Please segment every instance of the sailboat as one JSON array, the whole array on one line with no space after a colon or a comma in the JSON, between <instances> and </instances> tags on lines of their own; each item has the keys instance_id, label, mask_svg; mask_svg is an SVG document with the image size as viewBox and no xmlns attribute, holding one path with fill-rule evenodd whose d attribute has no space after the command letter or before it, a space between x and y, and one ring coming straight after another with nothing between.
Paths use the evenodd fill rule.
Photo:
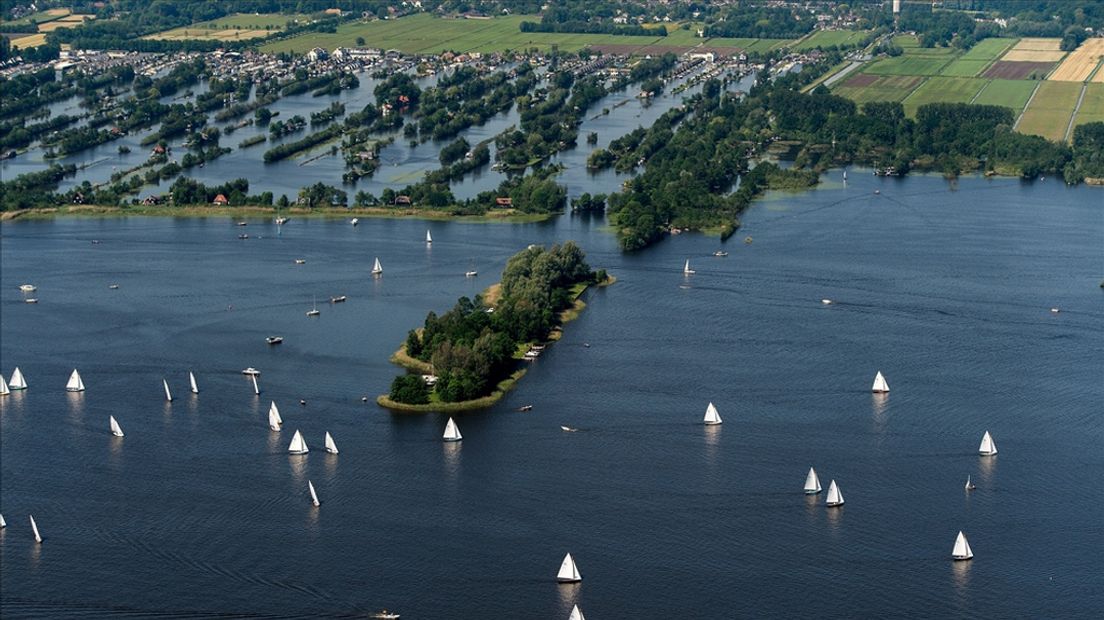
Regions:
<instances>
[{"instance_id":1,"label":"sailboat","mask_svg":"<svg viewBox=\"0 0 1104 620\"><path fill-rule=\"evenodd\" d=\"M997 449L993 440L989 432L987 430L983 436L979 449L979 454L985 456L997 455Z\"/></svg>"},{"instance_id":2,"label":"sailboat","mask_svg":"<svg viewBox=\"0 0 1104 620\"><path fill-rule=\"evenodd\" d=\"M822 488L814 468L810 467L810 469L805 482L804 489L804 493L807 495L812 495L819 494L822 490Z\"/></svg>"},{"instance_id":3,"label":"sailboat","mask_svg":"<svg viewBox=\"0 0 1104 620\"><path fill-rule=\"evenodd\" d=\"M890 391L886 380L880 371L878 371L875 378L871 390L875 393L887 393Z\"/></svg>"},{"instance_id":4,"label":"sailboat","mask_svg":"<svg viewBox=\"0 0 1104 620\"><path fill-rule=\"evenodd\" d=\"M313 303L312 309L305 314L309 317L316 316L320 315L320 311L317 309L316 298L315 296Z\"/></svg>"},{"instance_id":5,"label":"sailboat","mask_svg":"<svg viewBox=\"0 0 1104 620\"><path fill-rule=\"evenodd\" d=\"M0 396L8 395L10 394L10 390L6 381L1 374L0 377Z\"/></svg>"},{"instance_id":6,"label":"sailboat","mask_svg":"<svg viewBox=\"0 0 1104 620\"><path fill-rule=\"evenodd\" d=\"M259 395L260 393L259 387L256 376L258 375L254 374L250 374L251 377L254 389L255 395Z\"/></svg>"},{"instance_id":7,"label":"sailboat","mask_svg":"<svg viewBox=\"0 0 1104 620\"><path fill-rule=\"evenodd\" d=\"M965 489L966 491L970 491L976 489L976 485L972 484L971 476L968 475L967 481L966 481L965 485Z\"/></svg>"},{"instance_id":8,"label":"sailboat","mask_svg":"<svg viewBox=\"0 0 1104 620\"><path fill-rule=\"evenodd\" d=\"M327 453L334 454L338 454L338 449L330 433L326 431L325 436L325 449Z\"/></svg>"},{"instance_id":9,"label":"sailboat","mask_svg":"<svg viewBox=\"0 0 1104 620\"><path fill-rule=\"evenodd\" d=\"M121 427L117 421L113 416L109 416L109 420L111 432L115 437L125 437Z\"/></svg>"},{"instance_id":10,"label":"sailboat","mask_svg":"<svg viewBox=\"0 0 1104 620\"><path fill-rule=\"evenodd\" d=\"M432 238L430 232L431 231L427 229L426 234L426 241L427 245L432 243Z\"/></svg>"},{"instance_id":11,"label":"sailboat","mask_svg":"<svg viewBox=\"0 0 1104 620\"><path fill-rule=\"evenodd\" d=\"M296 430L288 449L289 453L294 454L305 454L309 452L309 449L299 430Z\"/></svg>"},{"instance_id":12,"label":"sailboat","mask_svg":"<svg viewBox=\"0 0 1104 620\"><path fill-rule=\"evenodd\" d=\"M0 529L5 528L6 526L6 522L4 519L2 514L0 514Z\"/></svg>"},{"instance_id":13,"label":"sailboat","mask_svg":"<svg viewBox=\"0 0 1104 620\"><path fill-rule=\"evenodd\" d=\"M80 392L85 390L85 387L81 378L77 370L74 369L70 377L66 386L66 390L72 392Z\"/></svg>"},{"instance_id":14,"label":"sailboat","mask_svg":"<svg viewBox=\"0 0 1104 620\"><path fill-rule=\"evenodd\" d=\"M167 383L167 380L163 378L163 385L165 393L166 399L167 401L172 402L173 398L169 387Z\"/></svg>"},{"instance_id":15,"label":"sailboat","mask_svg":"<svg viewBox=\"0 0 1104 620\"><path fill-rule=\"evenodd\" d=\"M449 442L453 442L462 440L462 436L454 420L450 417L447 423L443 436L444 441Z\"/></svg>"},{"instance_id":16,"label":"sailboat","mask_svg":"<svg viewBox=\"0 0 1104 620\"><path fill-rule=\"evenodd\" d=\"M704 423L707 425L719 425L723 422L717 410L712 402L708 404L704 419Z\"/></svg>"},{"instance_id":17,"label":"sailboat","mask_svg":"<svg viewBox=\"0 0 1104 620\"><path fill-rule=\"evenodd\" d=\"M277 406L274 401L271 401L269 413L270 415L270 419L275 419L277 424L282 425L283 421Z\"/></svg>"},{"instance_id":18,"label":"sailboat","mask_svg":"<svg viewBox=\"0 0 1104 620\"><path fill-rule=\"evenodd\" d=\"M830 483L826 498L826 506L831 507L840 506L844 504L844 499L834 479Z\"/></svg>"},{"instance_id":19,"label":"sailboat","mask_svg":"<svg viewBox=\"0 0 1104 620\"><path fill-rule=\"evenodd\" d=\"M382 275L383 271L381 264L378 257L376 257L373 268L371 272L372 275Z\"/></svg>"},{"instance_id":20,"label":"sailboat","mask_svg":"<svg viewBox=\"0 0 1104 620\"><path fill-rule=\"evenodd\" d=\"M33 515L29 515L29 518L35 540L37 543L41 544L43 540L40 534L35 521Z\"/></svg>"},{"instance_id":21,"label":"sailboat","mask_svg":"<svg viewBox=\"0 0 1104 620\"><path fill-rule=\"evenodd\" d=\"M314 487L311 481L308 480L308 486L309 490L312 500L313 506L317 507L321 505L317 495Z\"/></svg>"},{"instance_id":22,"label":"sailboat","mask_svg":"<svg viewBox=\"0 0 1104 620\"><path fill-rule=\"evenodd\" d=\"M685 263L683 273L686 275L690 275L696 273L695 270L690 269L690 262L688 258Z\"/></svg>"},{"instance_id":23,"label":"sailboat","mask_svg":"<svg viewBox=\"0 0 1104 620\"><path fill-rule=\"evenodd\" d=\"M582 581L581 576L571 554L567 553L562 563L557 576L558 583L573 583Z\"/></svg>"},{"instance_id":24,"label":"sailboat","mask_svg":"<svg viewBox=\"0 0 1104 620\"><path fill-rule=\"evenodd\" d=\"M269 424L270 430L278 432L280 431L280 423L277 414L274 409L270 408L268 415Z\"/></svg>"},{"instance_id":25,"label":"sailboat","mask_svg":"<svg viewBox=\"0 0 1104 620\"><path fill-rule=\"evenodd\" d=\"M189 372L189 379L191 392L198 395L199 391L195 377L193 372Z\"/></svg>"},{"instance_id":26,"label":"sailboat","mask_svg":"<svg viewBox=\"0 0 1104 620\"><path fill-rule=\"evenodd\" d=\"M953 559L957 561L964 560L972 560L973 554L969 544L963 532L960 530L957 536L952 553Z\"/></svg>"},{"instance_id":27,"label":"sailboat","mask_svg":"<svg viewBox=\"0 0 1104 620\"><path fill-rule=\"evenodd\" d=\"M583 614L577 605L574 605L572 611L569 616L569 620L586 620Z\"/></svg>"},{"instance_id":28,"label":"sailboat","mask_svg":"<svg viewBox=\"0 0 1104 620\"><path fill-rule=\"evenodd\" d=\"M355 217L350 220L350 224L355 227L359 224L359 219Z\"/></svg>"},{"instance_id":29,"label":"sailboat","mask_svg":"<svg viewBox=\"0 0 1104 620\"><path fill-rule=\"evenodd\" d=\"M14 370L8 385L9 385L10 390L22 390L27 388L27 384L24 376L19 367L16 367Z\"/></svg>"}]
</instances>

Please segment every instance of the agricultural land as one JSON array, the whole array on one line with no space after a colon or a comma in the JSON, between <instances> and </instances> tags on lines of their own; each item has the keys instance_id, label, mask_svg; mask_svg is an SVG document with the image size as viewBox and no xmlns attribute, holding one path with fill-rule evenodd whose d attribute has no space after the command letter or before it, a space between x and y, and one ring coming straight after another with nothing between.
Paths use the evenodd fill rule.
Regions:
<instances>
[{"instance_id":1,"label":"agricultural land","mask_svg":"<svg viewBox=\"0 0 1104 620\"><path fill-rule=\"evenodd\" d=\"M154 40L183 40L187 39L200 40L233 41L264 37L284 29L288 23L308 19L307 15L259 14L237 14L206 22L203 22L150 35L143 38Z\"/></svg>"}]
</instances>

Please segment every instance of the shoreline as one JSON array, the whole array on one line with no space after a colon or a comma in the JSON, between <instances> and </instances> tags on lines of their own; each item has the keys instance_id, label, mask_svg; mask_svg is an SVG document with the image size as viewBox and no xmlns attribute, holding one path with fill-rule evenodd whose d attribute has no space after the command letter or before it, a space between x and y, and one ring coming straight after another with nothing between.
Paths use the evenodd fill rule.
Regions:
<instances>
[{"instance_id":1,"label":"shoreline","mask_svg":"<svg viewBox=\"0 0 1104 620\"><path fill-rule=\"evenodd\" d=\"M273 219L278 216L307 219L341 219L351 217L385 219L414 219L434 221L455 221L473 223L534 223L546 221L561 214L557 213L539 214L530 214L509 210L495 210L482 215L454 215L434 209L367 207L309 209L293 207L287 209L265 206L189 206L179 207L139 205L133 206L66 205L58 207L46 207L0 212L0 221L13 221L18 219L37 220L71 217L103 218L118 217L185 217L189 218L220 217L238 219L262 216Z\"/></svg>"},{"instance_id":2,"label":"shoreline","mask_svg":"<svg viewBox=\"0 0 1104 620\"><path fill-rule=\"evenodd\" d=\"M524 367L516 370L508 377L498 383L491 393L477 399L453 402L432 402L424 404L413 404L401 403L391 400L388 394L381 394L376 398L377 405L395 413L420 413L453 412L487 408L498 402L526 373L528 369ZM616 277L608 274L603 282L588 283L575 293L572 305L559 313L560 322L549 334L547 340L542 343L529 343L524 347L519 347L519 351L530 348L535 344L549 345L561 339L563 325L577 318L588 305L582 299L582 295L593 286L600 289L610 286L617 281ZM407 354L404 341L388 360L410 372L421 374L431 374L432 366ZM495 283L486 288L481 294L485 301L497 291L499 284ZM524 360L524 353L515 353L514 359L519 362Z\"/></svg>"}]
</instances>

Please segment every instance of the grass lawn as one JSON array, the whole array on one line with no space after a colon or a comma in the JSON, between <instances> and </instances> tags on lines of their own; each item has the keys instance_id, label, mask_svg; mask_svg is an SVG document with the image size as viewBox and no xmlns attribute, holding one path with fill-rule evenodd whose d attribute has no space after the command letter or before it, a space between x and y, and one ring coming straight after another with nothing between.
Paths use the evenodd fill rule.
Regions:
<instances>
[{"instance_id":1,"label":"grass lawn","mask_svg":"<svg viewBox=\"0 0 1104 620\"><path fill-rule=\"evenodd\" d=\"M796 44L793 49L797 51L802 51L818 47L824 47L844 45L856 45L868 35L869 31L838 30L826 31L821 30L816 32L809 37Z\"/></svg>"},{"instance_id":2,"label":"grass lawn","mask_svg":"<svg viewBox=\"0 0 1104 620\"><path fill-rule=\"evenodd\" d=\"M1092 122L1104 122L1104 84L1092 83L1087 85L1084 97L1076 118L1074 122L1075 126Z\"/></svg>"},{"instance_id":3,"label":"grass lawn","mask_svg":"<svg viewBox=\"0 0 1104 620\"><path fill-rule=\"evenodd\" d=\"M910 51L901 56L887 58L876 61L869 67L864 69L864 73L884 75L927 76L939 75L941 69L951 61L951 57L943 55L931 56L917 55Z\"/></svg>"},{"instance_id":4,"label":"grass lawn","mask_svg":"<svg viewBox=\"0 0 1104 620\"><path fill-rule=\"evenodd\" d=\"M1045 81L1041 84L1039 89L1023 116L1016 130L1023 133L1040 135L1052 140L1063 140L1074 108L1081 91L1081 84L1077 83Z\"/></svg>"},{"instance_id":5,"label":"grass lawn","mask_svg":"<svg viewBox=\"0 0 1104 620\"><path fill-rule=\"evenodd\" d=\"M940 102L955 103L967 103L988 83L986 79L937 76L930 78L918 88L903 102L906 114L911 117L915 116L917 110L921 105Z\"/></svg>"},{"instance_id":6,"label":"grass lawn","mask_svg":"<svg viewBox=\"0 0 1104 620\"><path fill-rule=\"evenodd\" d=\"M1018 115L1023 109L1039 82L1032 81L992 79L973 102L977 104L999 105L1011 108Z\"/></svg>"}]
</instances>

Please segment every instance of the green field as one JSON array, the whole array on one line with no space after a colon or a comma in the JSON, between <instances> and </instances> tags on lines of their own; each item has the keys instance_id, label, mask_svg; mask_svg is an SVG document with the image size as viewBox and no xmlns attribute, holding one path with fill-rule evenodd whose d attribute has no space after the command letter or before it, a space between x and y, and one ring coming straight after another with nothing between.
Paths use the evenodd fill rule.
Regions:
<instances>
[{"instance_id":1,"label":"green field","mask_svg":"<svg viewBox=\"0 0 1104 620\"><path fill-rule=\"evenodd\" d=\"M825 48L832 46L851 45L856 45L862 41L869 33L869 31L834 30L830 31L821 30L816 32L809 37L802 40L792 48L796 51L802 51L815 48L819 46Z\"/></svg>"},{"instance_id":2,"label":"green field","mask_svg":"<svg viewBox=\"0 0 1104 620\"><path fill-rule=\"evenodd\" d=\"M753 51L765 51L789 44L789 40L763 39L702 39L694 37L694 31L673 30L669 36L623 36L603 34L543 33L524 33L519 30L521 21L540 21L536 16L515 15L476 20L439 18L425 13L396 19L346 23L339 26L336 33L311 33L285 40L272 42L261 47L264 52L305 52L315 47L330 49L337 47L355 47L357 37L363 37L366 47L393 49L412 54L437 54L445 51L464 52L488 52L537 48L547 51L555 44L561 51L575 51L591 45L611 45L631 47L658 46L688 46L703 43L707 46L731 46Z\"/></svg>"},{"instance_id":3,"label":"green field","mask_svg":"<svg viewBox=\"0 0 1104 620\"><path fill-rule=\"evenodd\" d=\"M237 14L220 18L212 21L193 24L189 28L204 29L236 28L245 29L256 29L261 30L265 29L282 30L289 21L307 21L309 16L302 14L280 14Z\"/></svg>"},{"instance_id":4,"label":"green field","mask_svg":"<svg viewBox=\"0 0 1104 620\"><path fill-rule=\"evenodd\" d=\"M993 79L985 87L973 102L977 104L999 105L1011 108L1017 116L1023 109L1039 82L1015 80Z\"/></svg>"},{"instance_id":5,"label":"green field","mask_svg":"<svg viewBox=\"0 0 1104 620\"><path fill-rule=\"evenodd\" d=\"M903 102L906 114L910 117L914 117L918 108L923 104L944 102L951 103L969 103L974 97L987 83L987 79L936 76L928 79L907 98Z\"/></svg>"},{"instance_id":6,"label":"green field","mask_svg":"<svg viewBox=\"0 0 1104 620\"><path fill-rule=\"evenodd\" d=\"M1076 118L1074 122L1074 126L1092 122L1104 122L1104 84L1096 83L1091 83L1086 85L1086 91Z\"/></svg>"},{"instance_id":7,"label":"green field","mask_svg":"<svg viewBox=\"0 0 1104 620\"><path fill-rule=\"evenodd\" d=\"M989 60L972 60L958 59L951 62L942 68L940 75L955 77L973 77L979 74L993 62Z\"/></svg>"},{"instance_id":8,"label":"green field","mask_svg":"<svg viewBox=\"0 0 1104 620\"><path fill-rule=\"evenodd\" d=\"M939 74L943 67L949 63L951 58L945 55L935 56L914 55L910 52L900 56L882 59L875 61L862 72L867 73L881 75L932 76Z\"/></svg>"},{"instance_id":9,"label":"green field","mask_svg":"<svg viewBox=\"0 0 1104 620\"><path fill-rule=\"evenodd\" d=\"M1021 119L1016 129L1022 133L1040 135L1052 140L1063 141L1074 108L1080 95L1082 85L1078 83L1044 81L1041 85Z\"/></svg>"},{"instance_id":10,"label":"green field","mask_svg":"<svg viewBox=\"0 0 1104 620\"><path fill-rule=\"evenodd\" d=\"M991 38L980 41L959 58L969 61L992 61L998 58L1011 47L1017 43L1020 39L1012 38Z\"/></svg>"},{"instance_id":11,"label":"green field","mask_svg":"<svg viewBox=\"0 0 1104 620\"><path fill-rule=\"evenodd\" d=\"M910 94L914 88L924 80L920 77L910 76L882 76L877 78L875 82L867 86L857 87L838 86L832 89L833 93L850 99L859 104L874 101L900 101Z\"/></svg>"},{"instance_id":12,"label":"green field","mask_svg":"<svg viewBox=\"0 0 1104 620\"><path fill-rule=\"evenodd\" d=\"M28 25L33 22L37 24L41 24L50 22L59 19L68 15L70 11L66 9L52 9L47 11L40 11L16 20L6 21L0 21L0 25L6 26L11 25Z\"/></svg>"}]
</instances>

